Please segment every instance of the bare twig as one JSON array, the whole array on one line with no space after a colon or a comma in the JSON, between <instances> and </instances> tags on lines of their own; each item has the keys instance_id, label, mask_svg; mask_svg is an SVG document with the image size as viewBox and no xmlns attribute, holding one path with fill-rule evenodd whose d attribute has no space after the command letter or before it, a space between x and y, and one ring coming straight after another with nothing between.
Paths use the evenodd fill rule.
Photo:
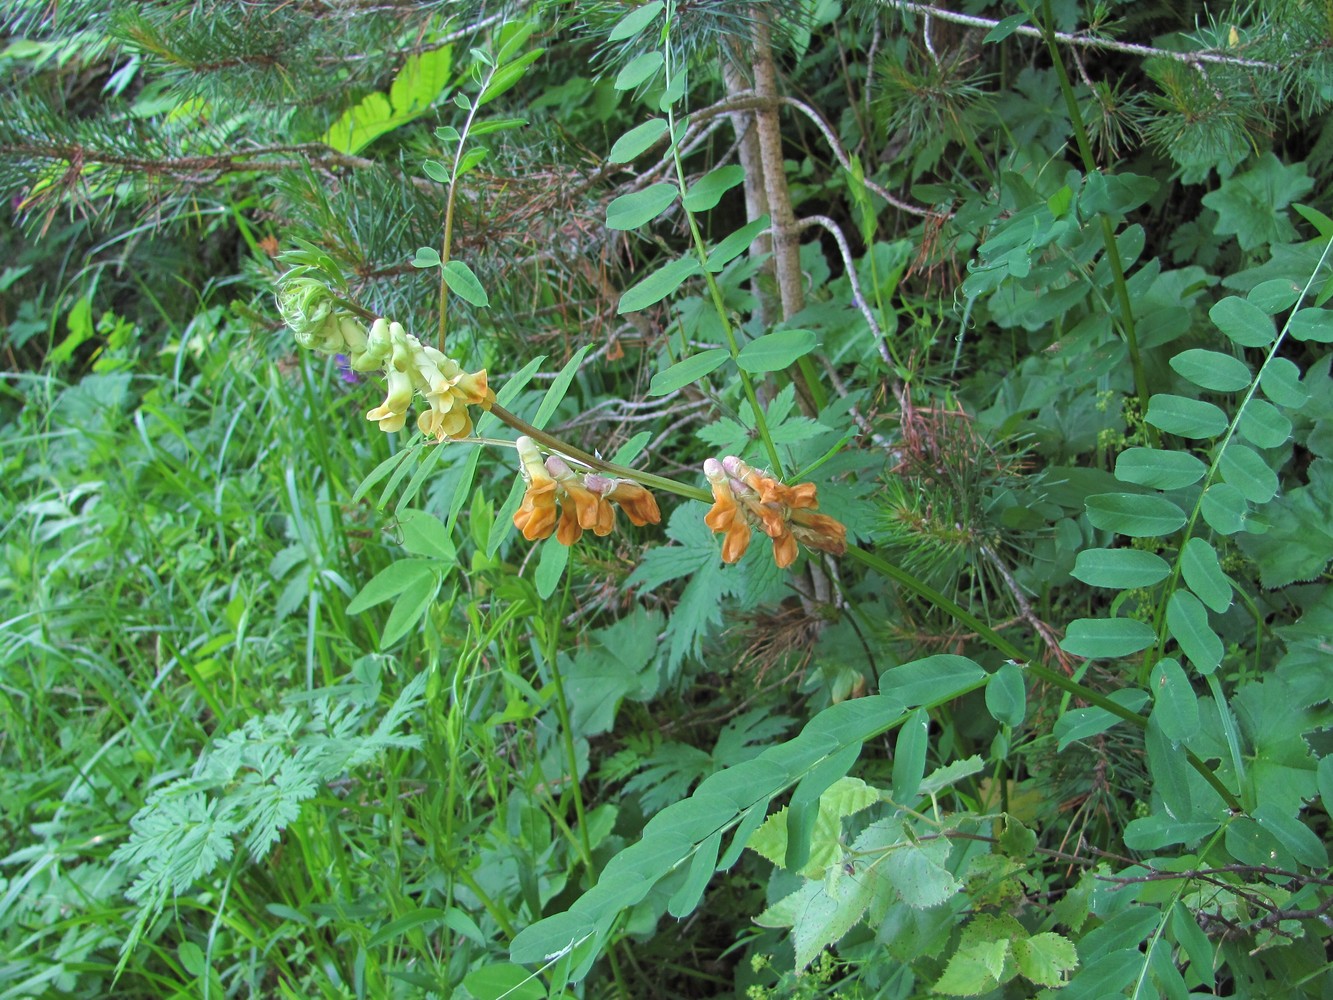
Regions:
<instances>
[{"instance_id":1,"label":"bare twig","mask_svg":"<svg viewBox=\"0 0 1333 1000\"><path fill-rule=\"evenodd\" d=\"M878 352L888 368L893 369L893 361L884 334L862 292L859 279L848 241L838 225L831 219L822 215L814 215L798 220L797 227L800 231L813 226L820 226L832 235L838 246L850 284L853 296L853 302L866 320L874 336Z\"/></svg>"}]
</instances>

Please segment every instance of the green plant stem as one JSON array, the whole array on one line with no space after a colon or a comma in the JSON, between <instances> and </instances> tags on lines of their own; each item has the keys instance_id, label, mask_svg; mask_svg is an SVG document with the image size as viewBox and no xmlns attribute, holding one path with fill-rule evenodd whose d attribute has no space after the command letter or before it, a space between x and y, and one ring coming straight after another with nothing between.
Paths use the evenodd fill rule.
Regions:
<instances>
[{"instance_id":1,"label":"green plant stem","mask_svg":"<svg viewBox=\"0 0 1333 1000\"><path fill-rule=\"evenodd\" d=\"M852 546L846 553L847 557L900 584L954 617L1003 654L1022 665L1030 675L1108 712L1142 730L1147 728L1147 719L1094 690L1042 665L1018 646L1006 639L958 604L906 571L874 554ZM1237 798L1193 751L1186 750L1189 762L1233 811L1243 811Z\"/></svg>"},{"instance_id":2,"label":"green plant stem","mask_svg":"<svg viewBox=\"0 0 1333 1000\"><path fill-rule=\"evenodd\" d=\"M1120 320L1132 366L1136 394L1145 413L1148 404L1149 394L1126 278L1111 223L1104 213L1098 213L1107 260L1111 270L1121 313ZM1042 14L1040 26L1056 72L1073 129L1075 139L1088 177L1098 170L1089 138L1054 32L1054 23L1050 0L1042 0ZM1150 435L1155 438L1155 431L1150 431Z\"/></svg>"}]
</instances>

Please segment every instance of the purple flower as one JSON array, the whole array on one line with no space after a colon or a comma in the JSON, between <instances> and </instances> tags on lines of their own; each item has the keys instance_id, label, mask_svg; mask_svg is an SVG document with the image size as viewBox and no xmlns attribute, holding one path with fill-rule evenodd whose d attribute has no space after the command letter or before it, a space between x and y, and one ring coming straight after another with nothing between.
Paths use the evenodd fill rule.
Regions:
<instances>
[{"instance_id":1,"label":"purple flower","mask_svg":"<svg viewBox=\"0 0 1333 1000\"><path fill-rule=\"evenodd\" d=\"M348 356L344 354L337 353L334 359L338 367L341 379L348 384L360 384L363 380L362 376L351 368Z\"/></svg>"}]
</instances>

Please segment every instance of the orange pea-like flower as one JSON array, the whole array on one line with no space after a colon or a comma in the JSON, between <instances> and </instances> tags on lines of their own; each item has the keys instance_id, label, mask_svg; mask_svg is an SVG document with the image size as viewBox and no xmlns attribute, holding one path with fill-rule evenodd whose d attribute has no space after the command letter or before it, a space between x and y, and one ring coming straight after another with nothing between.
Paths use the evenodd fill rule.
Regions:
<instances>
[{"instance_id":1,"label":"orange pea-like flower","mask_svg":"<svg viewBox=\"0 0 1333 1000\"><path fill-rule=\"evenodd\" d=\"M724 533L722 557L724 562L735 563L743 556L749 545L751 531L738 503L730 478L717 460L709 458L704 464L704 472L710 483L714 497L714 503L704 518L705 524L716 533Z\"/></svg>"},{"instance_id":2,"label":"orange pea-like flower","mask_svg":"<svg viewBox=\"0 0 1333 1000\"><path fill-rule=\"evenodd\" d=\"M811 483L787 485L754 469L736 456L726 456L722 460L708 459L703 467L712 488L715 501L704 521L713 531L724 533L723 560L734 563L744 552L748 543L751 525L757 526L773 540L774 561L779 568L786 568L794 562L798 553L798 543L814 549L840 555L846 551L846 529L835 519L814 512L818 505L815 485Z\"/></svg>"},{"instance_id":3,"label":"orange pea-like flower","mask_svg":"<svg viewBox=\"0 0 1333 1000\"><path fill-rule=\"evenodd\" d=\"M522 436L516 442L521 464L521 471L527 485L520 507L514 514L514 524L527 540L532 541L550 536L555 529L557 513L556 500L557 483L543 464L539 450L530 437Z\"/></svg>"},{"instance_id":4,"label":"orange pea-like flower","mask_svg":"<svg viewBox=\"0 0 1333 1000\"><path fill-rule=\"evenodd\" d=\"M635 526L660 523L661 514L653 494L643 486L630 480L618 479L612 482L611 489L605 493L606 498L620 506Z\"/></svg>"}]
</instances>

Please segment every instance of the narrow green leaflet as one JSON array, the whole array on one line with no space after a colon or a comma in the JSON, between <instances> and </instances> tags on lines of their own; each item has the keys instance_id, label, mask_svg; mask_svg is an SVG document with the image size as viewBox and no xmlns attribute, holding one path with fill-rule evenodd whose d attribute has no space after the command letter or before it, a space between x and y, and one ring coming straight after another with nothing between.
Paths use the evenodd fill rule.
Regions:
<instances>
[{"instance_id":1,"label":"narrow green leaflet","mask_svg":"<svg viewBox=\"0 0 1333 1000\"><path fill-rule=\"evenodd\" d=\"M1150 686L1155 702L1153 714L1157 719L1164 736L1176 743L1187 741L1197 734L1200 724L1198 700L1185 672L1174 658L1164 658L1156 664L1151 674Z\"/></svg>"},{"instance_id":2,"label":"narrow green leaflet","mask_svg":"<svg viewBox=\"0 0 1333 1000\"><path fill-rule=\"evenodd\" d=\"M908 708L937 703L941 697L955 697L965 691L972 690L986 681L986 671L969 658L952 654L938 654L887 670L880 677L880 694L891 696Z\"/></svg>"},{"instance_id":3,"label":"narrow green leaflet","mask_svg":"<svg viewBox=\"0 0 1333 1000\"><path fill-rule=\"evenodd\" d=\"M472 305L483 308L489 305L488 297L483 287L470 267L462 261L452 260L443 265L442 270L443 279L451 291Z\"/></svg>"},{"instance_id":4,"label":"narrow green leaflet","mask_svg":"<svg viewBox=\"0 0 1333 1000\"><path fill-rule=\"evenodd\" d=\"M715 348L700 352L658 373L652 378L649 389L650 395L662 395L691 384L715 370L729 359L729 352L723 348Z\"/></svg>"},{"instance_id":5,"label":"narrow green leaflet","mask_svg":"<svg viewBox=\"0 0 1333 1000\"><path fill-rule=\"evenodd\" d=\"M420 620L435 599L442 581L439 575L432 573L428 578L417 577L404 591L395 604L385 624L383 633L380 639L380 649L387 649L408 633Z\"/></svg>"},{"instance_id":6,"label":"narrow green leaflet","mask_svg":"<svg viewBox=\"0 0 1333 1000\"><path fill-rule=\"evenodd\" d=\"M664 54L660 51L654 50L635 57L621 69L613 85L616 90L633 90L656 75L664 63Z\"/></svg>"},{"instance_id":7,"label":"narrow green leaflet","mask_svg":"<svg viewBox=\"0 0 1333 1000\"><path fill-rule=\"evenodd\" d=\"M684 206L691 212L707 211L715 207L727 191L742 183L744 179L744 168L736 164L732 164L715 169L690 185L683 199Z\"/></svg>"},{"instance_id":8,"label":"narrow green leaflet","mask_svg":"<svg viewBox=\"0 0 1333 1000\"><path fill-rule=\"evenodd\" d=\"M618 22L607 37L608 42L616 42L634 38L652 23L665 6L663 0L650 0L652 1L630 12Z\"/></svg>"},{"instance_id":9,"label":"narrow green leaflet","mask_svg":"<svg viewBox=\"0 0 1333 1000\"><path fill-rule=\"evenodd\" d=\"M917 708L901 726L895 745L892 775L892 794L894 802L907 803L915 799L924 776L928 742L929 717L923 708Z\"/></svg>"},{"instance_id":10,"label":"narrow green leaflet","mask_svg":"<svg viewBox=\"0 0 1333 1000\"><path fill-rule=\"evenodd\" d=\"M1207 467L1200 459L1186 452L1140 447L1132 447L1120 453L1116 459L1115 477L1121 481L1166 490L1182 488L1198 482L1207 473Z\"/></svg>"},{"instance_id":11,"label":"narrow green leaflet","mask_svg":"<svg viewBox=\"0 0 1333 1000\"><path fill-rule=\"evenodd\" d=\"M784 370L800 358L816 348L818 341L816 334L808 330L786 330L764 335L746 343L739 353L736 364L749 373L759 373Z\"/></svg>"},{"instance_id":12,"label":"narrow green leaflet","mask_svg":"<svg viewBox=\"0 0 1333 1000\"><path fill-rule=\"evenodd\" d=\"M1167 607L1167 623L1169 631L1193 666L1203 674L1211 674L1221 662L1224 650L1222 642L1208 622L1207 612L1202 603L1195 595L1185 590L1178 590L1172 594Z\"/></svg>"},{"instance_id":13,"label":"narrow green leaflet","mask_svg":"<svg viewBox=\"0 0 1333 1000\"><path fill-rule=\"evenodd\" d=\"M620 314L641 310L655 304L676 290L685 280L701 271L698 261L692 256L685 256L665 264L623 293L617 311Z\"/></svg>"},{"instance_id":14,"label":"narrow green leaflet","mask_svg":"<svg viewBox=\"0 0 1333 1000\"><path fill-rule=\"evenodd\" d=\"M558 586L568 562L569 554L569 547L560 543L553 538L545 541L542 545L539 559L534 578L538 596L544 600L550 598Z\"/></svg>"},{"instance_id":15,"label":"narrow green leaflet","mask_svg":"<svg viewBox=\"0 0 1333 1000\"><path fill-rule=\"evenodd\" d=\"M1279 487L1278 478L1270 463L1249 447L1233 440L1223 453L1219 465L1225 481L1241 493L1246 500L1258 504L1265 503L1276 495Z\"/></svg>"},{"instance_id":16,"label":"narrow green leaflet","mask_svg":"<svg viewBox=\"0 0 1333 1000\"><path fill-rule=\"evenodd\" d=\"M678 190L675 184L662 182L614 199L607 207L606 226L615 230L632 230L654 219L675 201Z\"/></svg>"},{"instance_id":17,"label":"narrow green leaflet","mask_svg":"<svg viewBox=\"0 0 1333 1000\"><path fill-rule=\"evenodd\" d=\"M548 421L564 398L585 357L594 345L588 344L578 350L566 363L548 388L531 423L540 429L544 429Z\"/></svg>"},{"instance_id":18,"label":"narrow green leaflet","mask_svg":"<svg viewBox=\"0 0 1333 1000\"><path fill-rule=\"evenodd\" d=\"M1221 408L1208 402L1170 394L1158 393L1151 397L1147 414L1144 419L1150 424L1165 432L1192 439L1216 437L1224 432L1228 425L1227 415Z\"/></svg>"},{"instance_id":19,"label":"narrow green leaflet","mask_svg":"<svg viewBox=\"0 0 1333 1000\"><path fill-rule=\"evenodd\" d=\"M1060 644L1061 649L1074 655L1090 658L1117 658L1137 652L1150 646L1155 639L1155 632L1146 623L1131 619L1120 618L1088 619L1073 620L1069 625L1064 639Z\"/></svg>"},{"instance_id":20,"label":"narrow green leaflet","mask_svg":"<svg viewBox=\"0 0 1333 1000\"><path fill-rule=\"evenodd\" d=\"M747 250L758 235L770 226L769 215L764 215L743 226L723 239L709 253L707 259L707 269L711 272L719 272L732 260Z\"/></svg>"},{"instance_id":21,"label":"narrow green leaflet","mask_svg":"<svg viewBox=\"0 0 1333 1000\"><path fill-rule=\"evenodd\" d=\"M1187 519L1185 513L1174 503L1164 497L1129 493L1107 493L1090 496L1085 501L1088 518L1095 527L1118 532L1133 537L1152 537L1170 534L1184 525Z\"/></svg>"},{"instance_id":22,"label":"narrow green leaflet","mask_svg":"<svg viewBox=\"0 0 1333 1000\"><path fill-rule=\"evenodd\" d=\"M394 598L432 578L438 564L431 559L400 559L386 567L369 580L346 607L347 614L358 614L380 603Z\"/></svg>"},{"instance_id":23,"label":"narrow green leaflet","mask_svg":"<svg viewBox=\"0 0 1333 1000\"><path fill-rule=\"evenodd\" d=\"M1077 554L1072 576L1092 586L1103 587L1117 590L1150 586L1166 578L1170 572L1170 566L1162 557L1150 552L1134 549L1116 549L1097 548L1082 550Z\"/></svg>"},{"instance_id":24,"label":"narrow green leaflet","mask_svg":"<svg viewBox=\"0 0 1333 1000\"><path fill-rule=\"evenodd\" d=\"M652 146L667 132L668 124L664 118L653 118L631 129L620 137L614 144L607 158L612 163L628 163Z\"/></svg>"},{"instance_id":25,"label":"narrow green leaflet","mask_svg":"<svg viewBox=\"0 0 1333 1000\"><path fill-rule=\"evenodd\" d=\"M1219 614L1228 611L1232 602L1232 585L1222 569L1216 552L1212 545L1202 538L1194 537L1186 542L1181 554L1181 570L1185 582L1198 598L1211 609Z\"/></svg>"},{"instance_id":26,"label":"narrow green leaflet","mask_svg":"<svg viewBox=\"0 0 1333 1000\"><path fill-rule=\"evenodd\" d=\"M1155 779L1155 788L1168 812L1175 821L1182 822L1188 821L1193 813L1193 803L1190 788L1190 772L1186 757L1177 744L1167 736L1155 711L1150 715L1145 735L1145 744L1150 768Z\"/></svg>"},{"instance_id":27,"label":"narrow green leaflet","mask_svg":"<svg viewBox=\"0 0 1333 1000\"><path fill-rule=\"evenodd\" d=\"M1272 318L1255 304L1235 296L1229 296L1214 305L1208 314L1215 324L1231 341L1243 347L1263 348L1270 345L1276 337L1276 329Z\"/></svg>"},{"instance_id":28,"label":"narrow green leaflet","mask_svg":"<svg viewBox=\"0 0 1333 1000\"><path fill-rule=\"evenodd\" d=\"M1124 720L1108 711L1098 707L1068 710L1055 721L1053 731L1057 738L1057 749L1062 750L1072 742L1096 736ZM1131 687L1115 691L1108 695L1109 699L1132 711L1138 711L1149 698L1146 692Z\"/></svg>"},{"instance_id":29,"label":"narrow green leaflet","mask_svg":"<svg viewBox=\"0 0 1333 1000\"><path fill-rule=\"evenodd\" d=\"M690 861L685 880L668 901L668 913L678 918L686 916L693 912L698 905L714 872L720 849L722 832L718 831L701 844L695 852Z\"/></svg>"},{"instance_id":30,"label":"narrow green leaflet","mask_svg":"<svg viewBox=\"0 0 1333 1000\"><path fill-rule=\"evenodd\" d=\"M1007 662L990 678L986 688L985 697L987 708L994 719L1004 725L1015 727L1022 723L1026 714L1026 687L1023 669L1017 663Z\"/></svg>"},{"instance_id":31,"label":"narrow green leaflet","mask_svg":"<svg viewBox=\"0 0 1333 1000\"><path fill-rule=\"evenodd\" d=\"M1178 374L1204 389L1220 392L1234 392L1247 388L1253 378L1253 374L1246 363L1230 355L1204 349L1192 349L1173 356L1169 363Z\"/></svg>"}]
</instances>

